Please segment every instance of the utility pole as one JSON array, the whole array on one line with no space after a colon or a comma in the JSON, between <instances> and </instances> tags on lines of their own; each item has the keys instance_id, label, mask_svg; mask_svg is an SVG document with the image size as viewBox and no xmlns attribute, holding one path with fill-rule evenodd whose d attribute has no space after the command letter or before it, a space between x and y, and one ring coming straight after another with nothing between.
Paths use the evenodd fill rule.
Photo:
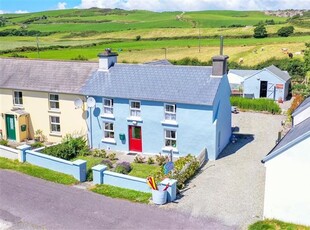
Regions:
<instances>
[{"instance_id":1,"label":"utility pole","mask_svg":"<svg viewBox=\"0 0 310 230\"><path fill-rule=\"evenodd\" d=\"M40 58L39 44L38 36L36 34L36 40L37 48L38 58Z\"/></svg>"},{"instance_id":2,"label":"utility pole","mask_svg":"<svg viewBox=\"0 0 310 230\"><path fill-rule=\"evenodd\" d=\"M165 50L165 59L167 59L167 48L161 48Z\"/></svg>"},{"instance_id":3,"label":"utility pole","mask_svg":"<svg viewBox=\"0 0 310 230\"><path fill-rule=\"evenodd\" d=\"M201 40L200 27L198 28L199 30L199 54L201 50Z\"/></svg>"}]
</instances>

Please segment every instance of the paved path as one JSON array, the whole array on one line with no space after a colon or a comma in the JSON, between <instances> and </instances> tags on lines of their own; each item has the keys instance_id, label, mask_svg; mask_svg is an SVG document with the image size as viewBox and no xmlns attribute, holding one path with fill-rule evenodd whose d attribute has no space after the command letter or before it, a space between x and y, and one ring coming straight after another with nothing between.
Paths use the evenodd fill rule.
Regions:
<instances>
[{"instance_id":1,"label":"paved path","mask_svg":"<svg viewBox=\"0 0 310 230\"><path fill-rule=\"evenodd\" d=\"M164 210L154 206L133 203L121 200L108 198L88 191L49 182L12 171L0 170L0 229L75 229L165 229L232 229L212 219L190 217L190 215L177 213L176 211Z\"/></svg>"},{"instance_id":2,"label":"paved path","mask_svg":"<svg viewBox=\"0 0 310 230\"><path fill-rule=\"evenodd\" d=\"M239 127L239 132L247 135L241 135L236 144L230 144L223 152L224 157L216 161L209 161L203 168L201 173L195 178L191 182L188 188L182 193L183 197L175 204L169 204L165 208L173 208L191 214L192 216L209 217L223 222L228 225L236 225L240 228L246 228L249 224L262 218L265 175L265 170L264 166L260 161L273 147L277 138L277 132L281 130L281 121L285 116L243 112L245 113L234 114L232 124Z\"/></svg>"}]
</instances>

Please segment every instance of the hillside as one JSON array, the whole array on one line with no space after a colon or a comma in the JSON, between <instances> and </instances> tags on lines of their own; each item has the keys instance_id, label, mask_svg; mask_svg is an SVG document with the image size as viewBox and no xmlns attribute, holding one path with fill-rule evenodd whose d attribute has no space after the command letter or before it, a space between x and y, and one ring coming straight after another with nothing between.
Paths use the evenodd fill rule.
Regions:
<instances>
[{"instance_id":1,"label":"hillside","mask_svg":"<svg viewBox=\"0 0 310 230\"><path fill-rule=\"evenodd\" d=\"M281 50L282 46L291 47L292 52L297 52L304 48L304 42L309 41L310 28L305 25L307 21L307 11L303 17L294 18L287 23L287 18L270 15L257 11L207 11L185 12L154 12L139 10L128 11L119 9L104 9L92 8L83 10L79 9L60 10L23 14L5 14L1 16L6 25L0 28L0 55L11 56L21 56L33 58L73 59L80 55L89 60L96 59L96 54L106 47L111 47L119 51L121 61L135 61L140 62L163 58L163 48L167 49L168 58L181 58L186 56L197 57L203 60L208 59L210 55L218 52L218 36L225 35L225 49L234 61L245 56L249 57L248 61L257 62L265 58L282 56ZM268 21L270 25L266 25L270 38L262 39L252 39L254 25ZM276 32L280 27L294 24L296 37L281 38L276 36ZM264 46L270 46L276 52L270 53L265 52L264 57L255 57L254 52ZM36 35L40 49L40 54L36 51L37 43ZM200 43L201 52L197 52Z\"/></svg>"}]
</instances>

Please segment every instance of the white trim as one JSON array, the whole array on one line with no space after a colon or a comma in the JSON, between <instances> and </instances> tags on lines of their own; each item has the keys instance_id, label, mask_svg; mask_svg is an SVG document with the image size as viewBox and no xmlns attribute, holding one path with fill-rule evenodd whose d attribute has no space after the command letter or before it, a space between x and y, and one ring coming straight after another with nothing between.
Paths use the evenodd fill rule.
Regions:
<instances>
[{"instance_id":1,"label":"white trim","mask_svg":"<svg viewBox=\"0 0 310 230\"><path fill-rule=\"evenodd\" d=\"M49 115L50 132L50 134L61 135L61 127L60 116L57 116ZM59 125L60 132L56 131L53 131L52 129L52 125ZM57 122L52 122L52 117L57 118L59 119L59 123Z\"/></svg>"},{"instance_id":2,"label":"white trim","mask_svg":"<svg viewBox=\"0 0 310 230\"><path fill-rule=\"evenodd\" d=\"M164 103L164 119L167 120L176 121L176 104L166 103ZM174 111L173 112L169 111L166 110L166 106L172 106ZM174 119L167 119L167 117L174 117Z\"/></svg>"},{"instance_id":3,"label":"white trim","mask_svg":"<svg viewBox=\"0 0 310 230\"><path fill-rule=\"evenodd\" d=\"M56 110L48 110L49 113L54 113L61 114L61 110L57 109L58 110L54 109Z\"/></svg>"},{"instance_id":4,"label":"white trim","mask_svg":"<svg viewBox=\"0 0 310 230\"><path fill-rule=\"evenodd\" d=\"M13 105L19 107L23 107L23 96L23 92L19 90L13 90ZM21 104L19 104L15 103L15 97L16 99L15 95L15 92L21 93L21 97L22 98L18 97L20 103L20 98L22 102Z\"/></svg>"},{"instance_id":5,"label":"white trim","mask_svg":"<svg viewBox=\"0 0 310 230\"><path fill-rule=\"evenodd\" d=\"M173 153L179 153L179 150L177 148L173 147L166 146L162 148L162 151L169 152L171 151L172 148Z\"/></svg>"},{"instance_id":6,"label":"white trim","mask_svg":"<svg viewBox=\"0 0 310 230\"><path fill-rule=\"evenodd\" d=\"M133 100L129 100L129 116L131 117L135 117L140 118L141 116L141 101ZM131 105L133 103L139 103L139 108L132 108ZM132 112L139 113L139 116L132 116Z\"/></svg>"},{"instance_id":7,"label":"white trim","mask_svg":"<svg viewBox=\"0 0 310 230\"><path fill-rule=\"evenodd\" d=\"M140 118L142 117L131 117L133 116L125 118L128 120L126 121L134 121L140 122L144 121Z\"/></svg>"},{"instance_id":8,"label":"white trim","mask_svg":"<svg viewBox=\"0 0 310 230\"><path fill-rule=\"evenodd\" d=\"M109 98L102 98L103 110L103 116L105 116L109 117L109 116L114 114L114 103L113 99ZM109 106L105 105L105 101L109 101L110 106L109 104ZM104 111L109 110L111 111L111 113L107 113Z\"/></svg>"},{"instance_id":9,"label":"white trim","mask_svg":"<svg viewBox=\"0 0 310 230\"><path fill-rule=\"evenodd\" d=\"M112 114L108 114L104 113L100 115L102 118L115 119L115 116Z\"/></svg>"},{"instance_id":10,"label":"white trim","mask_svg":"<svg viewBox=\"0 0 310 230\"><path fill-rule=\"evenodd\" d=\"M160 124L165 125L178 126L178 122L174 120L164 120L160 122L162 123Z\"/></svg>"},{"instance_id":11,"label":"white trim","mask_svg":"<svg viewBox=\"0 0 310 230\"><path fill-rule=\"evenodd\" d=\"M49 107L49 111L59 111L60 109L60 105L59 94L53 93L49 93L48 96ZM51 106L51 102L53 102L57 104L58 102L58 108L52 108ZM53 95L58 96L58 100L51 100L50 96Z\"/></svg>"},{"instance_id":12,"label":"white trim","mask_svg":"<svg viewBox=\"0 0 310 230\"><path fill-rule=\"evenodd\" d=\"M51 136L55 136L60 137L63 135L61 133L57 132L52 132L48 134Z\"/></svg>"},{"instance_id":13,"label":"white trim","mask_svg":"<svg viewBox=\"0 0 310 230\"><path fill-rule=\"evenodd\" d=\"M108 139L113 139L115 142L114 138L115 140L115 133L114 126L114 122L108 122L104 121L103 124L103 140ZM106 124L109 124L109 126L112 125L112 129L106 129ZM105 137L106 135L107 132L109 135L110 136L113 132L113 138L111 137Z\"/></svg>"},{"instance_id":14,"label":"white trim","mask_svg":"<svg viewBox=\"0 0 310 230\"><path fill-rule=\"evenodd\" d=\"M104 138L100 141L107 143L116 144L116 142L114 138Z\"/></svg>"},{"instance_id":15,"label":"white trim","mask_svg":"<svg viewBox=\"0 0 310 230\"><path fill-rule=\"evenodd\" d=\"M172 149L170 148L175 148L177 147L170 146L166 146L166 140L168 140L175 141L177 145L177 130L173 129L169 129L165 128L164 131L164 148L168 147L168 148ZM171 131L175 132L175 138L167 138L166 135L166 131L170 131L171 133Z\"/></svg>"}]
</instances>

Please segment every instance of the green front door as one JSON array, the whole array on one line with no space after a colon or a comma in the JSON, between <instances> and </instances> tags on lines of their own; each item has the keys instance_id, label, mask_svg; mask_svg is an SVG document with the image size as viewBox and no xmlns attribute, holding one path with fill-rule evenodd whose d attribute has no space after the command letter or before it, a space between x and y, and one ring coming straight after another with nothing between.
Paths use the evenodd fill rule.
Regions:
<instances>
[{"instance_id":1,"label":"green front door","mask_svg":"<svg viewBox=\"0 0 310 230\"><path fill-rule=\"evenodd\" d=\"M16 140L15 124L15 120L14 115L8 115L7 113L6 118L6 127L7 135L7 139L12 140Z\"/></svg>"}]
</instances>

